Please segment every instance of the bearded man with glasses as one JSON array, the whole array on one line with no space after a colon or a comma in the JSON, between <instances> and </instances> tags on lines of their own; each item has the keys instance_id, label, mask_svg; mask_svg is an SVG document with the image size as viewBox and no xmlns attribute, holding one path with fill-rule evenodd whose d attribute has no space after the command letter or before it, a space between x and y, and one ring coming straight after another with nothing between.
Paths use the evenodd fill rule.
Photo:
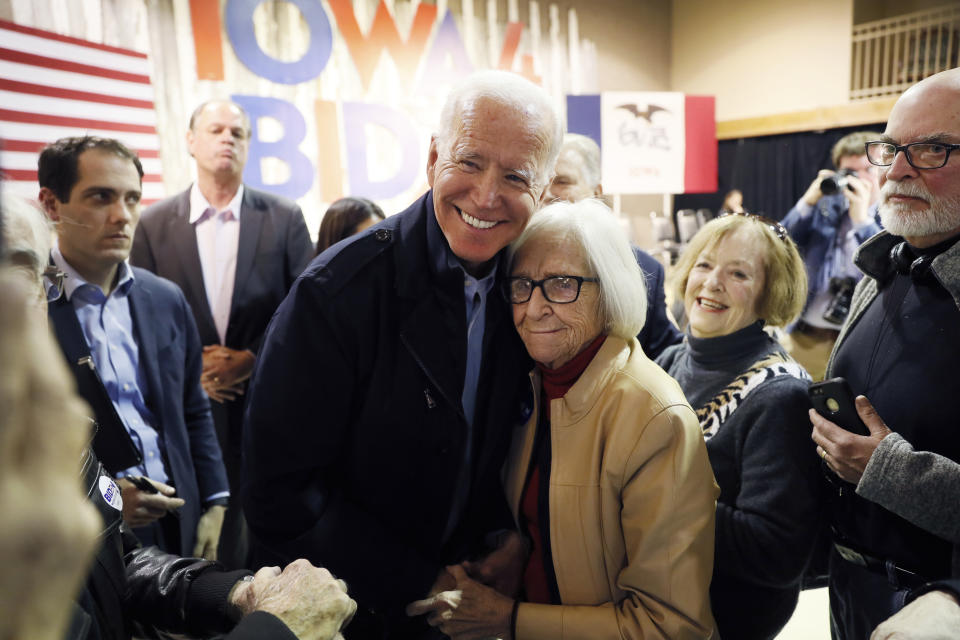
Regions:
<instances>
[{"instance_id":1,"label":"bearded man with glasses","mask_svg":"<svg viewBox=\"0 0 960 640\"><path fill-rule=\"evenodd\" d=\"M960 157L952 153L960 144L960 68L930 76L906 91L894 105L884 135L865 144L866 158L880 169L880 216L885 229L862 245L854 260L865 276L854 293L850 311L828 365L827 377L844 376L855 394L857 410L870 435L855 435L812 411L813 439L830 473L838 475L829 513L834 537L830 561L830 600L833 637L843 640L867 638L874 627L902 607L906 599L932 587L929 582L958 594L960 571L960 435L952 402L960 393L960 377L952 375L960 345ZM926 638L922 631L937 616L924 616L910 625L910 638Z\"/></svg>"}]
</instances>

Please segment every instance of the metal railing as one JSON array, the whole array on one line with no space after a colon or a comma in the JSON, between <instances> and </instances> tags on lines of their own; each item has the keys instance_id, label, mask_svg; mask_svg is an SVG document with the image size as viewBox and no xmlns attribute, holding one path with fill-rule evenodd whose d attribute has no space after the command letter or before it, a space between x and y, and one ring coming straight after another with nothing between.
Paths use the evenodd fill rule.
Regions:
<instances>
[{"instance_id":1,"label":"metal railing","mask_svg":"<svg viewBox=\"0 0 960 640\"><path fill-rule=\"evenodd\" d=\"M854 25L852 39L851 101L899 94L914 83L937 72L960 66L960 4L953 3L942 7Z\"/></svg>"}]
</instances>

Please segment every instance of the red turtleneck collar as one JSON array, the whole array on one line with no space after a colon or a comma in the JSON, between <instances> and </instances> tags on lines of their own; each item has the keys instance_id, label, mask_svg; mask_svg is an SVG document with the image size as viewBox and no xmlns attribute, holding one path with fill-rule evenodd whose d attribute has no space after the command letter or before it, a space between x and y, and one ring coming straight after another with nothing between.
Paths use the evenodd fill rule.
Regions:
<instances>
[{"instance_id":1,"label":"red turtleneck collar","mask_svg":"<svg viewBox=\"0 0 960 640\"><path fill-rule=\"evenodd\" d=\"M592 360L606 339L606 334L600 334L579 353L566 363L555 369L551 369L540 363L536 365L541 370L543 388L548 401L562 397L575 383Z\"/></svg>"}]
</instances>

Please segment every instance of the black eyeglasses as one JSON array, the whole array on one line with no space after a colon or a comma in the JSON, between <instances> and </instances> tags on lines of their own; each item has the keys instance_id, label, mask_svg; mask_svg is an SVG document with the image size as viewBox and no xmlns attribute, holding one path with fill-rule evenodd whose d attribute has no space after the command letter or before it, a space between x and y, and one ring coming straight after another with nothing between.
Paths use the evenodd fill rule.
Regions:
<instances>
[{"instance_id":1,"label":"black eyeglasses","mask_svg":"<svg viewBox=\"0 0 960 640\"><path fill-rule=\"evenodd\" d=\"M46 297L48 303L58 300L63 295L63 282L66 274L54 265L50 265L45 269L43 274Z\"/></svg>"},{"instance_id":2,"label":"black eyeglasses","mask_svg":"<svg viewBox=\"0 0 960 640\"><path fill-rule=\"evenodd\" d=\"M578 300L583 282L599 282L599 278L568 275L549 276L541 280L534 280L524 277L508 277L504 283L503 288L505 297L513 304L521 304L529 301L535 288L539 287L547 301L556 304L566 304Z\"/></svg>"},{"instance_id":3,"label":"black eyeglasses","mask_svg":"<svg viewBox=\"0 0 960 640\"><path fill-rule=\"evenodd\" d=\"M727 212L720 215L717 219L729 216L740 216L752 219L769 227L780 240L786 241L789 235L785 227L779 222L770 218L760 215L744 212Z\"/></svg>"},{"instance_id":4,"label":"black eyeglasses","mask_svg":"<svg viewBox=\"0 0 960 640\"><path fill-rule=\"evenodd\" d=\"M880 141L865 142L866 155L869 162L875 165L885 167L892 165L898 152L903 151L909 164L916 169L934 169L943 167L947 162L952 151L960 148L958 144L931 142L921 142L904 145L896 145L892 143Z\"/></svg>"}]
</instances>

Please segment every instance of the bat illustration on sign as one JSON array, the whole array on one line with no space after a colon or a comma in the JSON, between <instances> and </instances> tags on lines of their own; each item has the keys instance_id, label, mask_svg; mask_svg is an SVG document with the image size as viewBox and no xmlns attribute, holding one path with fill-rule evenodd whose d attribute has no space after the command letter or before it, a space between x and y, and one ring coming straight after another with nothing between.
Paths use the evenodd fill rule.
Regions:
<instances>
[{"instance_id":1,"label":"bat illustration on sign","mask_svg":"<svg viewBox=\"0 0 960 640\"><path fill-rule=\"evenodd\" d=\"M644 118L648 123L652 123L652 115L661 110L669 113L669 110L656 105L648 105L646 111L640 111L637 104L626 104L615 107L618 109L623 109L630 112L637 118Z\"/></svg>"}]
</instances>

